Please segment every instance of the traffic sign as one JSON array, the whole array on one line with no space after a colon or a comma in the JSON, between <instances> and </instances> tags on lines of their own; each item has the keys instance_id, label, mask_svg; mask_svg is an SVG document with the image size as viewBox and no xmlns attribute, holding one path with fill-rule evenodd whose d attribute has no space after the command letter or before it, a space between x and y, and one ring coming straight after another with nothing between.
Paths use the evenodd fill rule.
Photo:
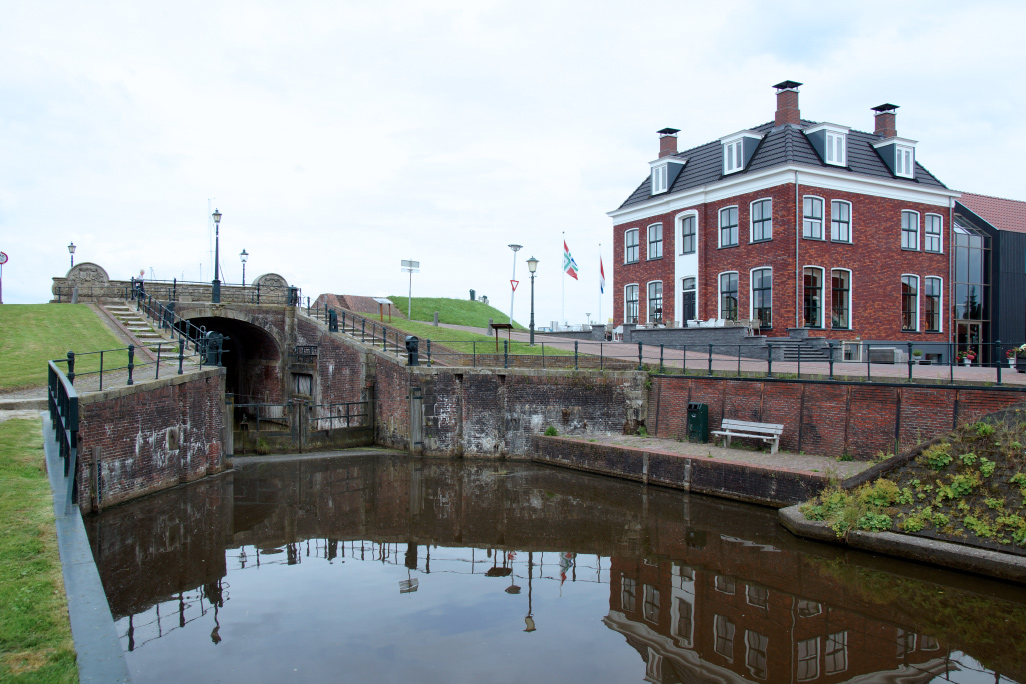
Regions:
<instances>
[{"instance_id":1,"label":"traffic sign","mask_svg":"<svg viewBox=\"0 0 1026 684\"><path fill-rule=\"evenodd\" d=\"M515 291L520 281L516 280L510 280L511 283L513 291Z\"/></svg>"},{"instance_id":2,"label":"traffic sign","mask_svg":"<svg viewBox=\"0 0 1026 684\"><path fill-rule=\"evenodd\" d=\"M0 265L6 264L8 260L8 256L4 252L0 252Z\"/></svg>"}]
</instances>

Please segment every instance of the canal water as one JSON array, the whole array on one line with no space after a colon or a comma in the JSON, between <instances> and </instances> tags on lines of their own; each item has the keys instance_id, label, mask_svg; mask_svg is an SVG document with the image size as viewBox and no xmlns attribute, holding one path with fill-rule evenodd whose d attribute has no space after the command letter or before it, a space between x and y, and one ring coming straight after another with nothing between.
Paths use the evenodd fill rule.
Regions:
<instances>
[{"instance_id":1,"label":"canal water","mask_svg":"<svg viewBox=\"0 0 1026 684\"><path fill-rule=\"evenodd\" d=\"M436 683L611 682L1026 682L1026 592L1017 586L802 540L783 530L773 510L530 464L420 460L380 456L274 460L240 466L231 474L160 494L86 519L93 549L134 682L401 682Z\"/></svg>"}]
</instances>

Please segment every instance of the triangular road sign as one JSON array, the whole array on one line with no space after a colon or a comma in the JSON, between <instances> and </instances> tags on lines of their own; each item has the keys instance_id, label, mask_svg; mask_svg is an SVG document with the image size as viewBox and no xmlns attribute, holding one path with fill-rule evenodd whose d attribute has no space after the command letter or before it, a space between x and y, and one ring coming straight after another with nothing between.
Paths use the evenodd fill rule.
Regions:
<instances>
[{"instance_id":1,"label":"triangular road sign","mask_svg":"<svg viewBox=\"0 0 1026 684\"><path fill-rule=\"evenodd\" d=\"M515 291L520 281L516 280L512 280L511 278L511 283L513 291Z\"/></svg>"}]
</instances>

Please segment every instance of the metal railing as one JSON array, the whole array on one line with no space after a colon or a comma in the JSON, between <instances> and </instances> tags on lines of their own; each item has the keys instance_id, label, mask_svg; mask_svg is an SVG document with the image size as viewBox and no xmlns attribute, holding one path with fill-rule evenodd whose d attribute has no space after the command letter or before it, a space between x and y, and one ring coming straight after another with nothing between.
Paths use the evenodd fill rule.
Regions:
<instances>
[{"instance_id":1,"label":"metal railing","mask_svg":"<svg viewBox=\"0 0 1026 684\"><path fill-rule=\"evenodd\" d=\"M172 342L163 341L150 346L151 351L155 346L156 355L154 359L139 361L136 345L130 345L126 347L88 352L78 352L68 351L67 358L51 360L50 364L62 364L66 369L65 376L70 383L95 378L96 382L87 386L84 391L103 391L106 378L108 388L113 380L116 384L123 380L125 385L134 385L142 369L153 369L153 379L159 379L162 365L165 371L180 374L184 373L186 354L184 341ZM205 354L200 354L198 364L201 368L204 364Z\"/></svg>"},{"instance_id":2,"label":"metal railing","mask_svg":"<svg viewBox=\"0 0 1026 684\"><path fill-rule=\"evenodd\" d=\"M202 301L208 301L212 296L212 287L210 282L199 282L174 279L170 281L160 280L138 280L133 278L128 281L117 281L103 285L59 285L55 287L54 295L58 303L71 302L76 287L80 298L93 300L98 299L132 299L139 293L147 294L168 302L178 302L184 294L196 302L194 294L199 290L201 296L207 296ZM302 306L301 288L293 286L241 285L230 285L222 283L220 290L221 303L286 305L291 306Z\"/></svg>"},{"instance_id":3,"label":"metal railing","mask_svg":"<svg viewBox=\"0 0 1026 684\"><path fill-rule=\"evenodd\" d=\"M330 430L354 427L366 427L369 423L368 419L370 415L369 402L365 401L344 402L321 404L307 404L310 430Z\"/></svg>"},{"instance_id":4,"label":"metal railing","mask_svg":"<svg viewBox=\"0 0 1026 684\"><path fill-rule=\"evenodd\" d=\"M78 395L71 378L67 377L51 360L48 364L48 405L52 427L55 431L59 456L63 463L63 473L66 483L65 504L66 508L76 504L78 500L77 487L77 445L79 425L79 412Z\"/></svg>"}]
</instances>

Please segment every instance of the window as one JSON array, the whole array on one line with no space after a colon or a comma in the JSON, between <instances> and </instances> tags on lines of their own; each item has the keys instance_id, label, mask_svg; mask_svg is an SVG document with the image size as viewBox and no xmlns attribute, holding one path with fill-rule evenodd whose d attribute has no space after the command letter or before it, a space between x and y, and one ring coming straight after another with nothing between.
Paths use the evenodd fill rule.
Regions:
<instances>
[{"instance_id":1,"label":"window","mask_svg":"<svg viewBox=\"0 0 1026 684\"><path fill-rule=\"evenodd\" d=\"M772 268L753 269L751 274L752 302L752 310L751 317L758 320L761 328L772 328Z\"/></svg>"},{"instance_id":2,"label":"window","mask_svg":"<svg viewBox=\"0 0 1026 684\"><path fill-rule=\"evenodd\" d=\"M901 217L901 229L902 231L901 244L902 249L915 250L919 250L919 216L917 212L911 211L903 211Z\"/></svg>"},{"instance_id":3,"label":"window","mask_svg":"<svg viewBox=\"0 0 1026 684\"><path fill-rule=\"evenodd\" d=\"M662 281L653 281L648 284L647 300L648 312L648 316L647 320L649 323L658 324L662 323L663 317L663 304Z\"/></svg>"},{"instance_id":4,"label":"window","mask_svg":"<svg viewBox=\"0 0 1026 684\"><path fill-rule=\"evenodd\" d=\"M797 677L798 681L809 681L819 677L819 638L816 637L799 641L797 644L798 653L797 672Z\"/></svg>"},{"instance_id":5,"label":"window","mask_svg":"<svg viewBox=\"0 0 1026 684\"><path fill-rule=\"evenodd\" d=\"M895 175L910 178L914 177L914 149L910 147L895 145Z\"/></svg>"},{"instance_id":6,"label":"window","mask_svg":"<svg viewBox=\"0 0 1026 684\"><path fill-rule=\"evenodd\" d=\"M724 174L736 172L742 169L743 163L743 138L730 143L724 144Z\"/></svg>"},{"instance_id":7,"label":"window","mask_svg":"<svg viewBox=\"0 0 1026 684\"><path fill-rule=\"evenodd\" d=\"M666 163L652 168L651 194L665 192L667 189L668 167Z\"/></svg>"},{"instance_id":8,"label":"window","mask_svg":"<svg viewBox=\"0 0 1026 684\"><path fill-rule=\"evenodd\" d=\"M696 294L696 278L692 277L682 278L682 309L681 320L686 321L695 320L697 317Z\"/></svg>"},{"instance_id":9,"label":"window","mask_svg":"<svg viewBox=\"0 0 1026 684\"><path fill-rule=\"evenodd\" d=\"M769 607L769 590L765 587L748 584L746 588L746 600L748 604L756 607L765 609Z\"/></svg>"},{"instance_id":10,"label":"window","mask_svg":"<svg viewBox=\"0 0 1026 684\"><path fill-rule=\"evenodd\" d=\"M756 201L751 204L751 241L760 241L772 239L772 199L764 199Z\"/></svg>"},{"instance_id":11,"label":"window","mask_svg":"<svg viewBox=\"0 0 1026 684\"><path fill-rule=\"evenodd\" d=\"M826 675L836 674L844 671L848 668L847 657L847 631L831 634L826 639L824 651L824 667Z\"/></svg>"},{"instance_id":12,"label":"window","mask_svg":"<svg viewBox=\"0 0 1026 684\"><path fill-rule=\"evenodd\" d=\"M737 320L738 316L738 276L737 272L724 273L719 276L720 294L720 306L719 317L723 319L732 320Z\"/></svg>"},{"instance_id":13,"label":"window","mask_svg":"<svg viewBox=\"0 0 1026 684\"><path fill-rule=\"evenodd\" d=\"M625 263L634 263L639 261L639 229L635 228L626 231L625 236Z\"/></svg>"},{"instance_id":14,"label":"window","mask_svg":"<svg viewBox=\"0 0 1026 684\"><path fill-rule=\"evenodd\" d=\"M691 603L683 598L677 598L677 619L675 627L675 635L684 640L688 646L690 646L693 630L693 607Z\"/></svg>"},{"instance_id":15,"label":"window","mask_svg":"<svg viewBox=\"0 0 1026 684\"><path fill-rule=\"evenodd\" d=\"M714 583L715 589L720 592L732 595L735 594L735 582L734 578L729 576L717 575L715 578Z\"/></svg>"},{"instance_id":16,"label":"window","mask_svg":"<svg viewBox=\"0 0 1026 684\"><path fill-rule=\"evenodd\" d=\"M662 234L662 224L653 224L647 228L648 242L648 252L647 257L649 260L662 258L662 249L663 245Z\"/></svg>"},{"instance_id":17,"label":"window","mask_svg":"<svg viewBox=\"0 0 1026 684\"><path fill-rule=\"evenodd\" d=\"M658 623L659 619L660 597L660 593L658 589L650 585L646 584L644 587L644 601L643 610L645 619L651 622Z\"/></svg>"},{"instance_id":18,"label":"window","mask_svg":"<svg viewBox=\"0 0 1026 684\"><path fill-rule=\"evenodd\" d=\"M746 665L751 674L758 679L767 679L767 657L768 637L752 630L746 630Z\"/></svg>"},{"instance_id":19,"label":"window","mask_svg":"<svg viewBox=\"0 0 1026 684\"><path fill-rule=\"evenodd\" d=\"M805 196L803 202L804 211L803 230L803 237L813 239L823 239L823 209L824 203L822 199L817 197Z\"/></svg>"},{"instance_id":20,"label":"window","mask_svg":"<svg viewBox=\"0 0 1026 684\"><path fill-rule=\"evenodd\" d=\"M822 328L822 305L823 269L816 267L804 267L804 328Z\"/></svg>"},{"instance_id":21,"label":"window","mask_svg":"<svg viewBox=\"0 0 1026 684\"><path fill-rule=\"evenodd\" d=\"M851 243L851 205L848 201L834 200L831 203L831 238L833 241Z\"/></svg>"},{"instance_id":22,"label":"window","mask_svg":"<svg viewBox=\"0 0 1026 684\"><path fill-rule=\"evenodd\" d=\"M636 580L625 576L621 575L621 609L625 612L629 613L635 611Z\"/></svg>"},{"instance_id":23,"label":"window","mask_svg":"<svg viewBox=\"0 0 1026 684\"><path fill-rule=\"evenodd\" d=\"M904 658L916 649L916 633L903 630L899 628L897 631L897 649L896 653L898 658Z\"/></svg>"},{"instance_id":24,"label":"window","mask_svg":"<svg viewBox=\"0 0 1026 684\"><path fill-rule=\"evenodd\" d=\"M734 206L721 209L719 213L720 233L720 247L736 246L738 243L738 207Z\"/></svg>"},{"instance_id":25,"label":"window","mask_svg":"<svg viewBox=\"0 0 1026 684\"><path fill-rule=\"evenodd\" d=\"M724 616L716 614L714 618L714 632L715 636L714 649L717 653L729 661L733 662L733 651L735 631L735 626L733 622Z\"/></svg>"},{"instance_id":26,"label":"window","mask_svg":"<svg viewBox=\"0 0 1026 684\"><path fill-rule=\"evenodd\" d=\"M925 219L925 228L924 247L925 251L938 253L942 252L942 216L935 214L926 214Z\"/></svg>"},{"instance_id":27,"label":"window","mask_svg":"<svg viewBox=\"0 0 1026 684\"><path fill-rule=\"evenodd\" d=\"M957 221L954 227L954 259L955 265L954 298L953 305L955 318L962 320L985 321L989 319L990 244L985 235Z\"/></svg>"},{"instance_id":28,"label":"window","mask_svg":"<svg viewBox=\"0 0 1026 684\"><path fill-rule=\"evenodd\" d=\"M850 312L851 294L850 287L851 271L844 269L833 269L831 273L831 292L832 296L831 309L831 328L836 329L847 329L851 328Z\"/></svg>"},{"instance_id":29,"label":"window","mask_svg":"<svg viewBox=\"0 0 1026 684\"><path fill-rule=\"evenodd\" d=\"M810 601L805 599L799 599L797 603L797 610L799 617L805 618L818 615L822 612L822 606L817 602Z\"/></svg>"},{"instance_id":30,"label":"window","mask_svg":"<svg viewBox=\"0 0 1026 684\"><path fill-rule=\"evenodd\" d=\"M837 133L826 132L826 163L841 166L846 166L845 143L845 135Z\"/></svg>"},{"instance_id":31,"label":"window","mask_svg":"<svg viewBox=\"0 0 1026 684\"><path fill-rule=\"evenodd\" d=\"M625 304L624 323L638 323L638 308L639 304L638 297L638 284L630 284L625 287Z\"/></svg>"},{"instance_id":32,"label":"window","mask_svg":"<svg viewBox=\"0 0 1026 684\"><path fill-rule=\"evenodd\" d=\"M901 327L903 331L918 331L918 276L912 275L903 275L901 278Z\"/></svg>"},{"instance_id":33,"label":"window","mask_svg":"<svg viewBox=\"0 0 1026 684\"><path fill-rule=\"evenodd\" d=\"M691 254L696 252L696 217L692 216L686 216L681 220L682 234L682 254Z\"/></svg>"},{"instance_id":34,"label":"window","mask_svg":"<svg viewBox=\"0 0 1026 684\"><path fill-rule=\"evenodd\" d=\"M938 277L926 277L924 283L924 309L926 332L941 332L942 297L942 279Z\"/></svg>"}]
</instances>

